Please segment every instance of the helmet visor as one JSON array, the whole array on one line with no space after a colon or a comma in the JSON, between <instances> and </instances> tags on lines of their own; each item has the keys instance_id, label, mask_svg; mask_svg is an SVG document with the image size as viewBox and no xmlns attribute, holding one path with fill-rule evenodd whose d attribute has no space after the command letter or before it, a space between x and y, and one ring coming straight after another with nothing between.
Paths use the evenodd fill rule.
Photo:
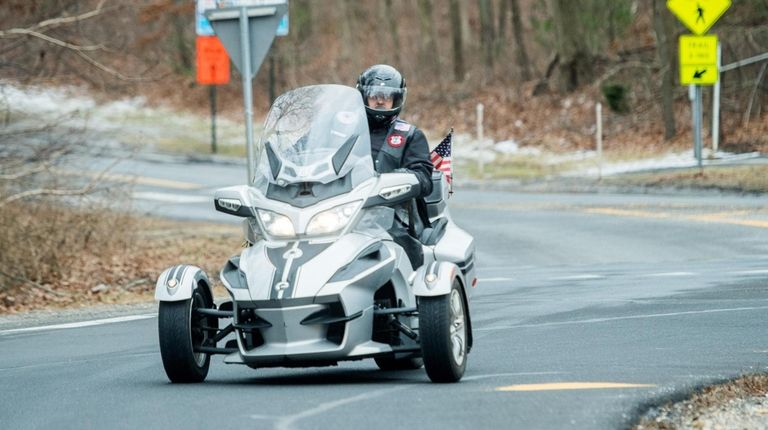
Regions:
<instances>
[{"instance_id":1,"label":"helmet visor","mask_svg":"<svg viewBox=\"0 0 768 430\"><path fill-rule=\"evenodd\" d=\"M395 88L387 86L373 86L364 86L361 88L366 106L378 110L390 110L402 107L405 97L405 88Z\"/></svg>"}]
</instances>

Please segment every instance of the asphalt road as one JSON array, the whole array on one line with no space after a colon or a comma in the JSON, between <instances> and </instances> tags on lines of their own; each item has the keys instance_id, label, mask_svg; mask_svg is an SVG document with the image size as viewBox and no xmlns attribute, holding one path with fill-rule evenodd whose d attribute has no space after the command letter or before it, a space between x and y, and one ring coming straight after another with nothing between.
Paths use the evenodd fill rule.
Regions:
<instances>
[{"instance_id":1,"label":"asphalt road","mask_svg":"<svg viewBox=\"0 0 768 430\"><path fill-rule=\"evenodd\" d=\"M155 317L83 327L18 331L0 330L0 428L274 428L279 429L378 428L471 429L488 428L624 428L642 405L687 392L693 387L743 373L765 370L768 363L768 289L768 198L707 195L677 196L506 193L459 189L449 203L455 219L477 239L479 281L471 305L476 340L464 379L456 385L431 384L423 371L381 372L371 360L346 363L330 368L254 370L224 363L216 356L206 383L194 385L172 385L166 379L159 355ZM124 170L141 176L133 191L137 209L182 219L240 222L215 216L209 198L216 187L242 182L243 167L206 164L176 165L135 161Z\"/></svg>"}]
</instances>

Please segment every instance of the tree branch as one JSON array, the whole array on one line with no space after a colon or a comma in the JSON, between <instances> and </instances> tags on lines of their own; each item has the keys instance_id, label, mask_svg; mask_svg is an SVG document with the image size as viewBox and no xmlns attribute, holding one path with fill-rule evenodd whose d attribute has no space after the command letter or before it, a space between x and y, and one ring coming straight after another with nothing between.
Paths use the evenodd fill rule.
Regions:
<instances>
[{"instance_id":1,"label":"tree branch","mask_svg":"<svg viewBox=\"0 0 768 430\"><path fill-rule=\"evenodd\" d=\"M20 192L9 196L0 201L0 208L15 201L36 196L80 196L85 195L93 191L96 187L105 177L112 168L122 160L117 159L103 170L98 173L98 175L94 176L90 182L84 186L78 189L66 189L44 188L39 188Z\"/></svg>"},{"instance_id":2,"label":"tree branch","mask_svg":"<svg viewBox=\"0 0 768 430\"><path fill-rule=\"evenodd\" d=\"M28 29L19 29L17 28L4 31L0 31L0 38L6 37L9 35L27 35L39 38L52 44L76 51L94 51L102 48L102 45L85 46L72 44L50 36Z\"/></svg>"},{"instance_id":3,"label":"tree branch","mask_svg":"<svg viewBox=\"0 0 768 430\"><path fill-rule=\"evenodd\" d=\"M12 174L0 174L0 180L9 180L7 181L17 180L27 176L33 175L44 171L48 169L49 167L48 163L44 163L39 166L19 172Z\"/></svg>"},{"instance_id":4,"label":"tree branch","mask_svg":"<svg viewBox=\"0 0 768 430\"><path fill-rule=\"evenodd\" d=\"M115 7L111 7L104 10L103 6L106 0L101 0L94 10L87 12L83 14L71 17L60 17L42 21L29 29L39 29L47 27L50 27L67 24L84 20L97 16L103 13L107 10L117 8Z\"/></svg>"},{"instance_id":5,"label":"tree branch","mask_svg":"<svg viewBox=\"0 0 768 430\"><path fill-rule=\"evenodd\" d=\"M28 279L11 275L4 272L0 270L0 275L12 280L23 283L28 286L32 287L56 296L59 297L70 297L72 294L62 292L58 292L38 283Z\"/></svg>"},{"instance_id":6,"label":"tree branch","mask_svg":"<svg viewBox=\"0 0 768 430\"><path fill-rule=\"evenodd\" d=\"M147 81L151 80L150 78L134 77L126 76L115 70L110 68L87 55L81 50L77 50L76 53L90 64L99 69L122 80L131 81Z\"/></svg>"},{"instance_id":7,"label":"tree branch","mask_svg":"<svg viewBox=\"0 0 768 430\"><path fill-rule=\"evenodd\" d=\"M630 62L622 63L610 69L605 73L597 79L596 79L592 85L593 88L598 88L602 83L610 78L620 71L630 68L655 69L659 68L657 64L638 61L632 61Z\"/></svg>"}]
</instances>

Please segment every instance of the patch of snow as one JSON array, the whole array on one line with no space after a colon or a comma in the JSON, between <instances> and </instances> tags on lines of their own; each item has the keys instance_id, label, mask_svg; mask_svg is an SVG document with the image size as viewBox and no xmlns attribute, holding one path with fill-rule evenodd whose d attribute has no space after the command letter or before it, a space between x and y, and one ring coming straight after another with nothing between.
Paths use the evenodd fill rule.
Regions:
<instances>
[{"instance_id":1,"label":"patch of snow","mask_svg":"<svg viewBox=\"0 0 768 430\"><path fill-rule=\"evenodd\" d=\"M606 176L649 170L694 167L698 165L698 161L693 155L692 151L687 151L667 154L660 157L622 162L604 163L601 169L596 166L591 166L587 168L570 172L563 176L579 176L596 177L601 173ZM703 165L715 165L725 162L759 157L761 153L757 152L742 154L736 154L719 151L713 154L709 153L705 150L703 154L704 158L702 162Z\"/></svg>"}]
</instances>

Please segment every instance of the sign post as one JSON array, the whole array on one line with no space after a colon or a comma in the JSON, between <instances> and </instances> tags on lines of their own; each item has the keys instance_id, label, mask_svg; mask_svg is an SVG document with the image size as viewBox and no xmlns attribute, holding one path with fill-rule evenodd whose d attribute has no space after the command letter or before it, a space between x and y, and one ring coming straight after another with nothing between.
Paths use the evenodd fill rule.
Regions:
<instances>
[{"instance_id":1,"label":"sign post","mask_svg":"<svg viewBox=\"0 0 768 430\"><path fill-rule=\"evenodd\" d=\"M197 0L196 5L196 48L197 82L202 85L209 85L209 97L211 116L211 150L214 155L217 151L216 134L216 85L228 84L229 80L229 60L224 49L219 40L215 37L213 29L207 19L202 14L207 9L212 9L216 7L216 0Z\"/></svg>"},{"instance_id":2,"label":"sign post","mask_svg":"<svg viewBox=\"0 0 768 430\"><path fill-rule=\"evenodd\" d=\"M246 146L248 161L247 172L248 176L247 183L252 184L254 177L255 159L253 143L253 122L252 79L262 63L273 41L277 29L283 16L287 13L287 2L285 0L262 6L240 6L209 10L204 13L233 62L242 75L246 129Z\"/></svg>"},{"instance_id":3,"label":"sign post","mask_svg":"<svg viewBox=\"0 0 768 430\"><path fill-rule=\"evenodd\" d=\"M715 85L719 82L718 40L716 35L704 35L731 5L731 0L667 0L667 6L685 26L689 28L695 35L681 35L679 39L679 61L680 81L681 85L690 85L690 96L692 104L692 108L694 143L694 152L699 168L702 168L702 85Z\"/></svg>"}]
</instances>

